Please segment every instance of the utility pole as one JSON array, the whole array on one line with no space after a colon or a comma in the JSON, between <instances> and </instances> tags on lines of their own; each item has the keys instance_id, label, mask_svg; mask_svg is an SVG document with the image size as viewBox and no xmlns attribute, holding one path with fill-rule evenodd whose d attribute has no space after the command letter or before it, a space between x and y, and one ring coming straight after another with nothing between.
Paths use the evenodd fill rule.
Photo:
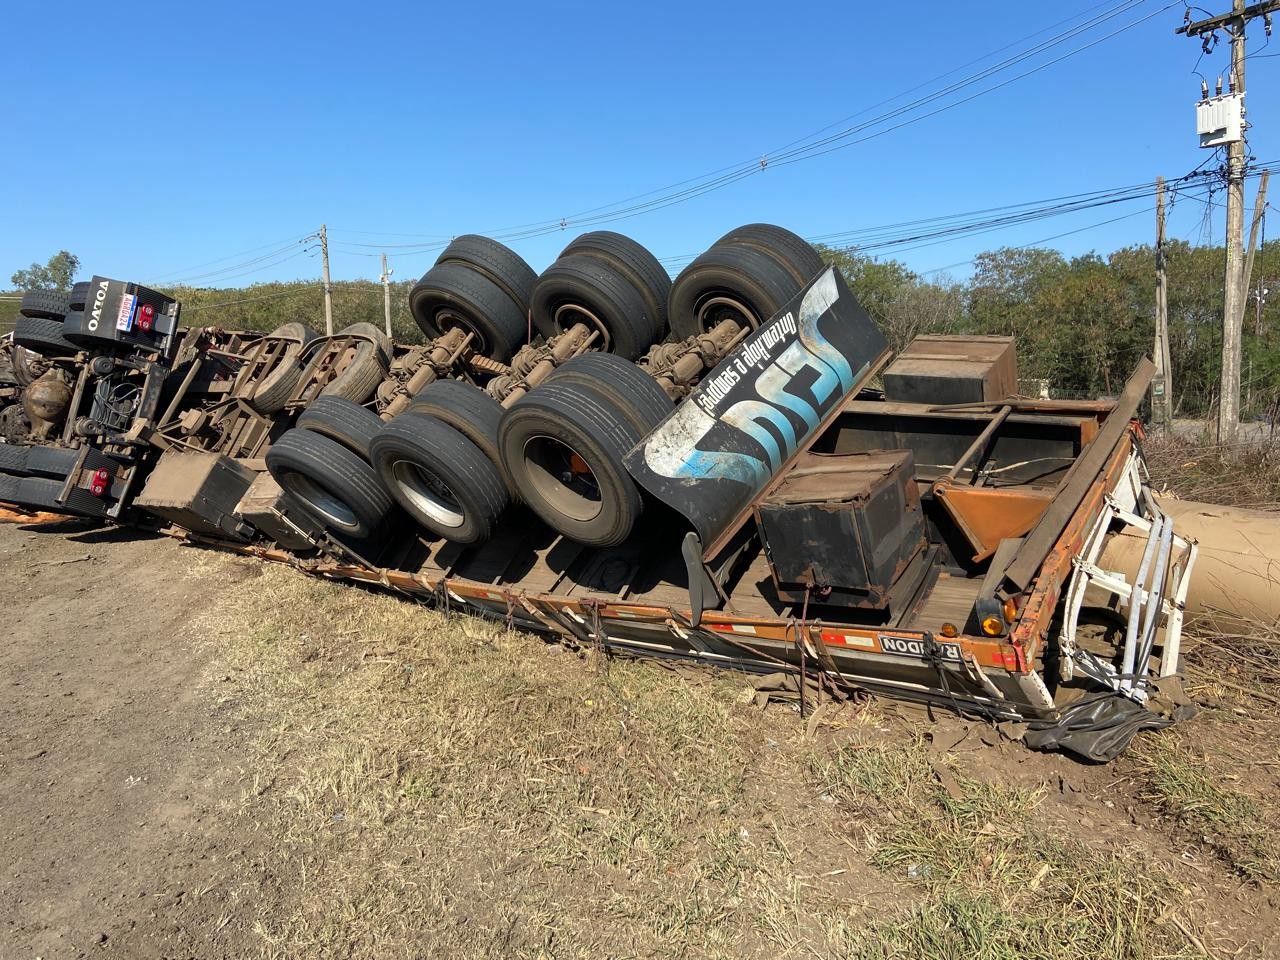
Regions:
<instances>
[{"instance_id":1,"label":"utility pole","mask_svg":"<svg viewBox=\"0 0 1280 960\"><path fill-rule=\"evenodd\" d=\"M1265 277L1260 277L1257 284L1257 288L1255 294L1255 336L1261 336L1263 329L1263 309L1270 290L1266 287L1267 281Z\"/></svg>"},{"instance_id":2,"label":"utility pole","mask_svg":"<svg viewBox=\"0 0 1280 960\"><path fill-rule=\"evenodd\" d=\"M331 283L326 225L322 224L319 231L319 236L322 255L323 286L324 294L325 320L326 335L332 336L333 332L332 301L332 287Z\"/></svg>"},{"instance_id":3,"label":"utility pole","mask_svg":"<svg viewBox=\"0 0 1280 960\"><path fill-rule=\"evenodd\" d=\"M385 330L388 337L392 337L390 278L393 271L388 269L387 258L386 254L382 252L381 257L382 272L380 278L384 288L384 304Z\"/></svg>"},{"instance_id":4,"label":"utility pole","mask_svg":"<svg viewBox=\"0 0 1280 960\"><path fill-rule=\"evenodd\" d=\"M1245 74L1245 34L1248 21L1260 16L1266 17L1266 31L1270 35L1270 13L1280 9L1280 0L1267 0L1249 5L1243 0L1232 0L1232 12L1193 22L1188 21L1175 32L1191 37L1201 37L1206 50L1211 49L1206 38L1221 29L1229 33L1232 41L1231 62L1228 92L1239 96L1240 130L1226 142L1228 156L1227 170L1226 259L1224 292L1223 339L1218 435L1219 442L1233 442L1238 435L1240 391L1241 331L1246 294L1243 245L1244 185L1246 148L1244 114Z\"/></svg>"},{"instance_id":5,"label":"utility pole","mask_svg":"<svg viewBox=\"0 0 1280 960\"><path fill-rule=\"evenodd\" d=\"M1172 376L1169 347L1166 260L1166 229L1165 182L1163 177L1157 177L1156 208L1156 285L1155 296L1156 322L1154 358L1156 373L1152 381L1152 420L1168 432L1172 426Z\"/></svg>"},{"instance_id":6,"label":"utility pole","mask_svg":"<svg viewBox=\"0 0 1280 960\"><path fill-rule=\"evenodd\" d=\"M1250 230L1250 234L1243 271L1243 286L1245 290L1245 295L1242 299L1240 307L1242 324L1244 314L1247 304L1247 289L1252 279L1252 272L1256 254L1260 228L1266 210L1266 198L1270 172L1268 168L1262 172L1255 200L1255 206Z\"/></svg>"}]
</instances>

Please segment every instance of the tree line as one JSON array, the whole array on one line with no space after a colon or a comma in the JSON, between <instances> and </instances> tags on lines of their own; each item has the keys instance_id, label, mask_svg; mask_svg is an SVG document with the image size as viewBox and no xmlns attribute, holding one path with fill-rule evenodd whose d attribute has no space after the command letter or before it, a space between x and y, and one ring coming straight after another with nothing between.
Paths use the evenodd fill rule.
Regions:
<instances>
[{"instance_id":1,"label":"tree line","mask_svg":"<svg viewBox=\"0 0 1280 960\"><path fill-rule=\"evenodd\" d=\"M979 254L968 279L920 275L899 261L866 257L856 249L821 249L825 260L841 268L859 299L897 350L922 332L1014 335L1017 339L1020 377L1048 380L1051 396L1075 397L1116 394L1141 357L1152 353L1155 308L1154 249L1140 244L1104 255L1092 253L1070 258L1048 248L1001 248ZM1217 402L1220 363L1224 249L1174 240L1167 247L1169 319L1175 412L1180 417L1210 416ZM252 284L241 288L173 288L162 291L182 301L184 324L265 331L295 319L323 328L323 293L317 280ZM1280 400L1280 243L1270 241L1258 249L1244 324L1243 367L1245 416L1273 414ZM383 289L373 281L340 281L333 284L335 326L362 321L383 325ZM63 250L44 265L35 264L12 277L15 288L65 288L75 271L75 257ZM412 280L392 283L392 325L394 337L407 343L423 339L406 306ZM19 305L15 299L0 301L0 331L10 329Z\"/></svg>"},{"instance_id":2,"label":"tree line","mask_svg":"<svg viewBox=\"0 0 1280 960\"><path fill-rule=\"evenodd\" d=\"M978 255L968 280L929 279L892 260L873 260L853 250L823 250L825 259L841 268L861 302L898 350L918 334L931 332L1014 335L1017 339L1020 377L1047 380L1054 397L1080 397L1117 394L1141 357L1153 353L1155 314L1155 251L1151 245L1136 245L1105 255L1091 253L1072 258L1045 248L1001 248ZM1216 409L1221 359L1224 249L1176 240L1166 244L1170 346L1175 416L1203 418ZM1243 411L1246 416L1275 414L1280 395L1280 244L1271 241L1258 249L1245 318L1243 344Z\"/></svg>"}]
</instances>

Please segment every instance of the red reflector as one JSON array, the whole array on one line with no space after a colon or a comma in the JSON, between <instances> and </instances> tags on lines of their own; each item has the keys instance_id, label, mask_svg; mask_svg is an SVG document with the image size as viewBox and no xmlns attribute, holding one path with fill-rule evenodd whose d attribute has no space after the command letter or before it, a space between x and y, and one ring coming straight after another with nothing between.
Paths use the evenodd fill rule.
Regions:
<instances>
[{"instance_id":1,"label":"red reflector","mask_svg":"<svg viewBox=\"0 0 1280 960\"><path fill-rule=\"evenodd\" d=\"M148 333L152 331L154 327L154 308L149 304L143 304L139 310L137 323L140 329Z\"/></svg>"},{"instance_id":2,"label":"red reflector","mask_svg":"<svg viewBox=\"0 0 1280 960\"><path fill-rule=\"evenodd\" d=\"M1018 671L1018 658L1015 651L1011 649L1006 648L1001 650L1001 657L1004 667L1010 671Z\"/></svg>"},{"instance_id":3,"label":"red reflector","mask_svg":"<svg viewBox=\"0 0 1280 960\"><path fill-rule=\"evenodd\" d=\"M108 471L100 468L93 473L91 480L90 491L96 496L104 496L108 490L111 477Z\"/></svg>"}]
</instances>

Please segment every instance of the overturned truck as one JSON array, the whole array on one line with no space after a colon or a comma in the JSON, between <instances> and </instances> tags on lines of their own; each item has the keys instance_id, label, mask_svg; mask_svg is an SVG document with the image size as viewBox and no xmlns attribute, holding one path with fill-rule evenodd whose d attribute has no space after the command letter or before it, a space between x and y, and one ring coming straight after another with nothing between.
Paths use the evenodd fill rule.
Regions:
<instances>
[{"instance_id":1,"label":"overturned truck","mask_svg":"<svg viewBox=\"0 0 1280 960\"><path fill-rule=\"evenodd\" d=\"M1137 412L1153 371L1144 360L1115 401L1046 401L1019 397L1012 339L921 336L896 358L843 279L795 234L755 223L727 233L672 281L648 250L608 231L579 236L541 276L503 245L479 236L457 237L411 291L409 307L427 342L400 345L366 323L324 337L296 322L266 334L180 327L180 303L140 286L97 276L67 296L29 295L0 367L0 499L20 506L161 529L333 578L373 585L612 653L674 658L790 678L802 696L843 699L859 689L997 720L1027 720L1027 741L1106 760L1140 728L1168 725L1185 710L1164 679L1176 675L1185 598L1198 549L1159 507L1144 479ZM1106 544L1123 535L1146 544L1128 576L1100 564Z\"/></svg>"}]
</instances>

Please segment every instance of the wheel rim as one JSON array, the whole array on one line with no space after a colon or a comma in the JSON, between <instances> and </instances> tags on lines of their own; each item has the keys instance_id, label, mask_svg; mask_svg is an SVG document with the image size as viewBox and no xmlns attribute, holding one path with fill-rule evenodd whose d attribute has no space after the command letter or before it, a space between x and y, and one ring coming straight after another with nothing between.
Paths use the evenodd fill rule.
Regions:
<instances>
[{"instance_id":1,"label":"wheel rim","mask_svg":"<svg viewBox=\"0 0 1280 960\"><path fill-rule=\"evenodd\" d=\"M438 477L430 473L419 464L406 460L399 460L392 465L392 476L406 498L419 513L441 527L455 529L463 525L465 517L457 498L449 486Z\"/></svg>"},{"instance_id":2,"label":"wheel rim","mask_svg":"<svg viewBox=\"0 0 1280 960\"><path fill-rule=\"evenodd\" d=\"M597 315L580 304L568 303L557 307L553 316L553 324L556 332L564 332L581 322L600 334L600 349L606 352L610 352L612 341L608 327Z\"/></svg>"},{"instance_id":3,"label":"wheel rim","mask_svg":"<svg viewBox=\"0 0 1280 960\"><path fill-rule=\"evenodd\" d=\"M696 310L696 316L701 332L709 332L724 320L731 320L755 330L766 318L760 318L752 308L742 300L727 294L717 293L709 296L700 301Z\"/></svg>"},{"instance_id":4,"label":"wheel rim","mask_svg":"<svg viewBox=\"0 0 1280 960\"><path fill-rule=\"evenodd\" d=\"M293 494L304 500L330 524L350 532L356 531L359 527L359 521L355 513L347 504L310 478L301 474L293 474L290 486Z\"/></svg>"},{"instance_id":5,"label":"wheel rim","mask_svg":"<svg viewBox=\"0 0 1280 960\"><path fill-rule=\"evenodd\" d=\"M524 457L533 491L547 504L560 513L576 521L587 522L600 515L603 506L599 483L586 460L561 441L545 436L535 436L525 442Z\"/></svg>"},{"instance_id":6,"label":"wheel rim","mask_svg":"<svg viewBox=\"0 0 1280 960\"><path fill-rule=\"evenodd\" d=\"M453 329L460 329L472 335L471 347L478 354L487 356L490 352L490 345L488 339L480 328L466 316L448 308L442 308L435 314L435 325L443 335Z\"/></svg>"}]
</instances>

